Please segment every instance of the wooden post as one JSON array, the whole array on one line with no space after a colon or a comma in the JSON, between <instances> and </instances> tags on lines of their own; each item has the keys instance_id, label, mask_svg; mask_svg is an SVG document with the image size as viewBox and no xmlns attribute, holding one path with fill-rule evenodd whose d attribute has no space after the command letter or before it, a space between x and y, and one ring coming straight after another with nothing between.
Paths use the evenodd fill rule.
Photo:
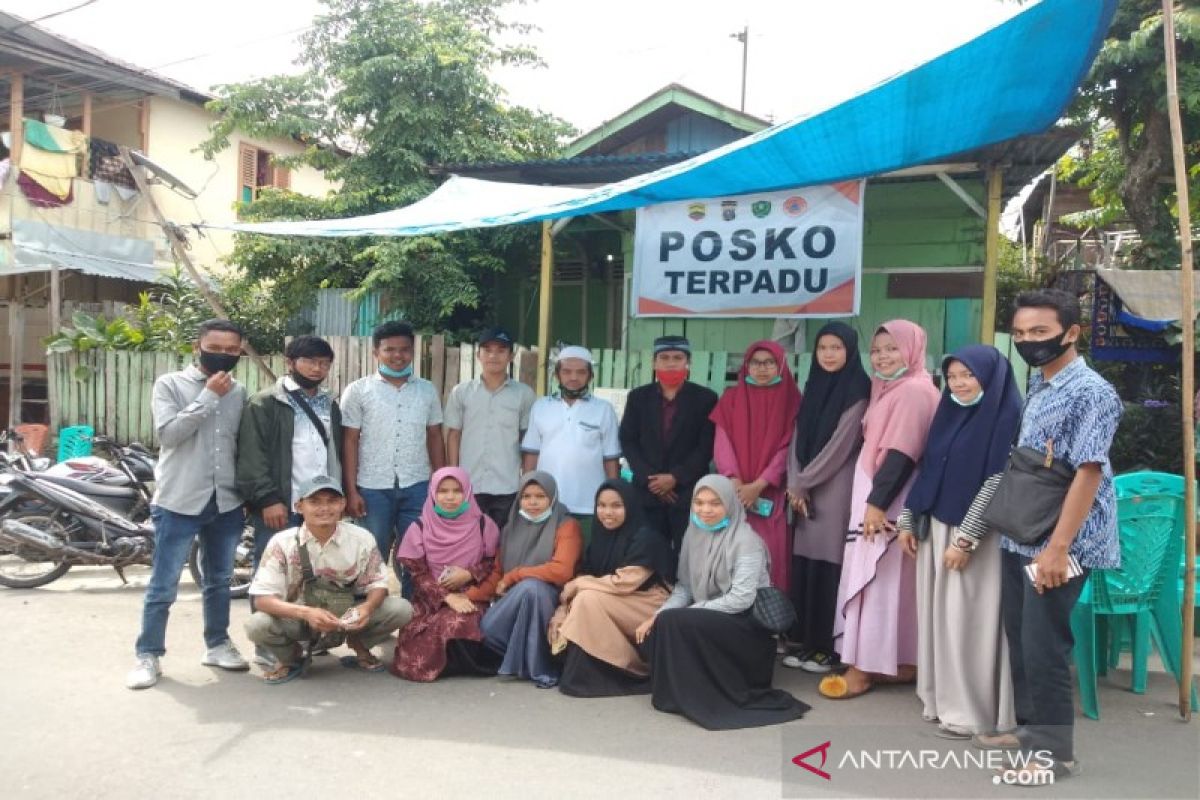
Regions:
<instances>
[{"instance_id":1,"label":"wooden post","mask_svg":"<svg viewBox=\"0 0 1200 800\"><path fill-rule=\"evenodd\" d=\"M998 271L999 233L1002 191L1002 172L999 167L991 166L987 173L987 207L985 239L985 255L980 342L986 344L993 344L996 325L997 285Z\"/></svg>"},{"instance_id":2,"label":"wooden post","mask_svg":"<svg viewBox=\"0 0 1200 800\"><path fill-rule=\"evenodd\" d=\"M24 338L25 323L24 318L24 277L18 274L13 281L14 292L8 306L9 336L10 340L9 357L10 364L8 425L9 429L22 422L22 413Z\"/></svg>"},{"instance_id":3,"label":"wooden post","mask_svg":"<svg viewBox=\"0 0 1200 800\"><path fill-rule=\"evenodd\" d=\"M16 167L20 167L23 144L23 102L24 94L23 75L19 73L13 73L9 76L10 86L10 102L9 125L11 136L10 158L12 165Z\"/></svg>"},{"instance_id":4,"label":"wooden post","mask_svg":"<svg viewBox=\"0 0 1200 800\"><path fill-rule=\"evenodd\" d=\"M50 331L51 335L55 335L61 330L62 324L61 313L62 309L61 286L61 274L58 265L52 265L50 272L50 294L49 315ZM51 356L46 359L47 377L47 389L48 411L51 431L54 431L59 417L59 398L56 390L57 378L57 359Z\"/></svg>"},{"instance_id":5,"label":"wooden post","mask_svg":"<svg viewBox=\"0 0 1200 800\"><path fill-rule=\"evenodd\" d=\"M548 357L550 346L551 300L553 272L553 234L550 220L542 221L540 277L539 286L539 319L536 392L539 397L545 395L548 381Z\"/></svg>"},{"instance_id":6,"label":"wooden post","mask_svg":"<svg viewBox=\"0 0 1200 800\"><path fill-rule=\"evenodd\" d=\"M1185 721L1192 719L1190 699L1193 680L1194 604L1195 598L1196 522L1194 413L1195 305L1193 276L1194 272L1187 169L1185 157L1178 94L1173 0L1163 0L1163 23L1168 109L1171 131L1181 248L1181 313L1182 343L1181 360L1182 376L1181 397L1185 499L1185 564L1182 624L1183 632L1178 702L1180 714Z\"/></svg>"},{"instance_id":7,"label":"wooden post","mask_svg":"<svg viewBox=\"0 0 1200 800\"><path fill-rule=\"evenodd\" d=\"M150 99L148 95L138 103L139 115L140 151L145 155L149 155L149 125Z\"/></svg>"},{"instance_id":8,"label":"wooden post","mask_svg":"<svg viewBox=\"0 0 1200 800\"><path fill-rule=\"evenodd\" d=\"M82 97L81 128L84 135L90 138L92 131L92 108L93 96L91 92L84 91Z\"/></svg>"},{"instance_id":9,"label":"wooden post","mask_svg":"<svg viewBox=\"0 0 1200 800\"><path fill-rule=\"evenodd\" d=\"M120 147L120 156L124 164L129 171L138 189L167 238L176 259L184 268L200 292L218 316L228 319L228 314L192 262L176 229L167 221L153 196L147 183L141 166L134 163L127 147ZM244 341L243 348L268 378L270 382L274 382L276 376L267 363L248 341Z\"/></svg>"}]
</instances>

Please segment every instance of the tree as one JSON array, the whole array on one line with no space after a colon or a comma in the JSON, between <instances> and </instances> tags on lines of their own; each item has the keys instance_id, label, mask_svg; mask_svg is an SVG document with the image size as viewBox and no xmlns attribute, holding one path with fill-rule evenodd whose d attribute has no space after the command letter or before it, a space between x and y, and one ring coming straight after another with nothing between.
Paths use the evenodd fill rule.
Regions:
<instances>
[{"instance_id":1,"label":"tree","mask_svg":"<svg viewBox=\"0 0 1200 800\"><path fill-rule=\"evenodd\" d=\"M504 103L502 90L488 75L498 65L539 66L537 55L526 45L499 42L528 33L528 26L507 22L500 14L510 0L323 0L326 8L303 39L299 74L218 87L218 97L209 107L219 115L201 149L208 158L228 147L234 130L258 137L291 137L308 145L302 155L280 160L284 165L308 164L340 184L330 197L315 199L280 190L263 190L259 198L239 208L244 221L355 216L395 208L418 200L437 186L431 167L454 163L552 157L573 129L557 117ZM267 283L283 310L299 309L323 286L387 290L394 303L419 325L433 326L459 308L480 306L479 278L511 261L532 260L538 237L532 225L486 231L401 239L301 239L238 235L231 258L248 280Z\"/></svg>"},{"instance_id":2,"label":"tree","mask_svg":"<svg viewBox=\"0 0 1200 800\"><path fill-rule=\"evenodd\" d=\"M1166 102L1161 1L1157 0L1120 0L1114 20L1071 112L1074 121L1089 125L1093 135L1079 156L1066 158L1060 168L1064 176L1090 188L1098 210L1082 220L1096 225L1127 217L1141 236L1142 243L1133 255L1134 266L1146 268L1172 267L1178 264L1176 197L1173 182L1171 142ZM1200 11L1195 0L1176 3L1177 51L1181 106L1187 151L1194 157L1200 153ZM1200 202L1200 171L1191 170L1193 202Z\"/></svg>"}]
</instances>

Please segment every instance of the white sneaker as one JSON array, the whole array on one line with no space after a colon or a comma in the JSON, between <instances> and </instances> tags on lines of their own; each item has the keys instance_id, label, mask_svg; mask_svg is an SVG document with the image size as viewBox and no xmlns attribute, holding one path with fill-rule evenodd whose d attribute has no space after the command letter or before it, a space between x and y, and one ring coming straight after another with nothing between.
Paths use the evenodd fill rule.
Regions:
<instances>
[{"instance_id":1,"label":"white sneaker","mask_svg":"<svg viewBox=\"0 0 1200 800\"><path fill-rule=\"evenodd\" d=\"M229 639L221 644L208 649L201 663L206 666L213 666L232 671L244 671L249 669L249 664Z\"/></svg>"},{"instance_id":2,"label":"white sneaker","mask_svg":"<svg viewBox=\"0 0 1200 800\"><path fill-rule=\"evenodd\" d=\"M150 654L138 654L135 667L127 674L126 681L127 688L134 690L149 688L155 685L162 673L158 657Z\"/></svg>"}]
</instances>

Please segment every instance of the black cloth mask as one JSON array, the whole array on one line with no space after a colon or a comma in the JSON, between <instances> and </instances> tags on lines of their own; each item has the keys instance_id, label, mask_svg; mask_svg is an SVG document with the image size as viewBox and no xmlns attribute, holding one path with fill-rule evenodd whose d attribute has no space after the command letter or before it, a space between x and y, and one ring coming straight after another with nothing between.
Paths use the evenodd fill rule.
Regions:
<instances>
[{"instance_id":1,"label":"black cloth mask","mask_svg":"<svg viewBox=\"0 0 1200 800\"><path fill-rule=\"evenodd\" d=\"M227 354L200 350L199 357L199 363L202 370L210 375L220 372L231 373L241 359L239 354Z\"/></svg>"},{"instance_id":2,"label":"black cloth mask","mask_svg":"<svg viewBox=\"0 0 1200 800\"><path fill-rule=\"evenodd\" d=\"M297 371L293 371L289 373L291 378L300 388L307 390L311 390L317 387L322 383L322 379L313 379L303 375Z\"/></svg>"},{"instance_id":3,"label":"black cloth mask","mask_svg":"<svg viewBox=\"0 0 1200 800\"><path fill-rule=\"evenodd\" d=\"M1015 348L1023 360L1031 367L1039 368L1055 360L1068 350L1074 342L1063 342L1066 333L1059 337L1041 340L1025 341L1015 343Z\"/></svg>"}]
</instances>

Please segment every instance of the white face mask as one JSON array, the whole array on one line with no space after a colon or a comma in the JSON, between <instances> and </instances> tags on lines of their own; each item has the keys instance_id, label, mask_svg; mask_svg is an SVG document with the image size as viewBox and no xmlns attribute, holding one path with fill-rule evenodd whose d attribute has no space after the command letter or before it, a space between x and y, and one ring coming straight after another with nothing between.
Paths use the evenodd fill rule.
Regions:
<instances>
[{"instance_id":1,"label":"white face mask","mask_svg":"<svg viewBox=\"0 0 1200 800\"><path fill-rule=\"evenodd\" d=\"M524 519L533 523L541 523L547 521L553 510L553 506L549 506L544 512L535 516L531 515L523 509L519 509L518 512Z\"/></svg>"},{"instance_id":2,"label":"white face mask","mask_svg":"<svg viewBox=\"0 0 1200 800\"><path fill-rule=\"evenodd\" d=\"M985 393L981 390L974 398L968 401L962 401L952 392L950 393L950 397L953 402L961 407L972 407L978 405L981 401Z\"/></svg>"}]
</instances>

